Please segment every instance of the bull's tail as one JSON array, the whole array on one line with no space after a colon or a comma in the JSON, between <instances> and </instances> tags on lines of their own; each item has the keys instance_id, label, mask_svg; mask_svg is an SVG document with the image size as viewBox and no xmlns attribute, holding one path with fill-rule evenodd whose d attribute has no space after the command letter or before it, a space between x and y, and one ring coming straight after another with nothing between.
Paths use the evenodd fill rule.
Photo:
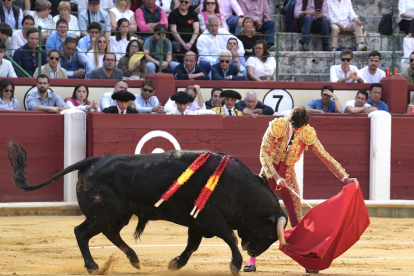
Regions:
<instances>
[{"instance_id":1,"label":"bull's tail","mask_svg":"<svg viewBox=\"0 0 414 276\"><path fill-rule=\"evenodd\" d=\"M8 143L8 157L12 168L14 172L13 179L17 187L27 191L32 191L41 188L50 184L59 178L70 172L84 168L90 165L90 163L95 162L98 157L91 158L85 159L66 168L51 178L39 184L35 185L29 185L27 179L26 171L25 171L27 164L27 154L25 150L21 144L17 142L16 145L11 139Z\"/></svg>"}]
</instances>

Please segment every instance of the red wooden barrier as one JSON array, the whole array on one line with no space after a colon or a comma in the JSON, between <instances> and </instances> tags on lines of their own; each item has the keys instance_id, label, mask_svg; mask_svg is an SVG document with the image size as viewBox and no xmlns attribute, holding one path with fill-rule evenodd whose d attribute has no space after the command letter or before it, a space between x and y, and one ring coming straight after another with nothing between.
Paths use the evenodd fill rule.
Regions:
<instances>
[{"instance_id":1,"label":"red wooden barrier","mask_svg":"<svg viewBox=\"0 0 414 276\"><path fill-rule=\"evenodd\" d=\"M12 170L7 155L7 148L6 143L11 139L22 144L26 150L28 155L28 165L26 169L29 184L36 184L44 181L63 169L63 140L64 118L62 115L45 114L44 112L0 112L1 119L0 124L0 202L30 202L63 201L63 178L60 179L46 187L36 191L31 192L27 192L15 187L12 178Z\"/></svg>"},{"instance_id":2,"label":"red wooden barrier","mask_svg":"<svg viewBox=\"0 0 414 276\"><path fill-rule=\"evenodd\" d=\"M391 199L408 199L412 200L414 197L414 146L413 142L414 132L414 117L409 115L392 115L391 152Z\"/></svg>"},{"instance_id":3,"label":"red wooden barrier","mask_svg":"<svg viewBox=\"0 0 414 276\"><path fill-rule=\"evenodd\" d=\"M259 159L260 148L263 135L274 116L260 116L254 119L250 117L225 117L214 115L200 116L146 115L142 114L124 116L94 113L88 115L88 156L101 156L108 153L133 154L138 143L145 134L154 130L166 131L176 138L182 149L206 149L226 152L237 157L258 174L261 167ZM337 116L311 116L311 124L317 131L318 136L330 154L336 158L345 168L350 175L359 179L364 197L368 200L369 192L369 153L370 121L366 115L360 116L339 115ZM314 154L309 151L305 153L305 198L329 198L341 190L342 185ZM174 149L172 144L164 138L154 138L145 144L141 153L150 153L156 148L161 148L166 151Z\"/></svg>"}]
</instances>

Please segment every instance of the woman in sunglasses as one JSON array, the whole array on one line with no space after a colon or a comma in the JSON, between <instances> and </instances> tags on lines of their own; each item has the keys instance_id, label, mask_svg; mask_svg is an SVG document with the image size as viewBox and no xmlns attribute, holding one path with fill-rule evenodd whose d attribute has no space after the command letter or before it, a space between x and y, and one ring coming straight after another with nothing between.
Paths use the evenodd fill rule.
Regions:
<instances>
[{"instance_id":1,"label":"woman in sunglasses","mask_svg":"<svg viewBox=\"0 0 414 276\"><path fill-rule=\"evenodd\" d=\"M18 100L14 98L14 92L15 88L14 84L11 80L7 79L4 79L0 81L0 110L20 110L20 106Z\"/></svg>"},{"instance_id":2,"label":"woman in sunglasses","mask_svg":"<svg viewBox=\"0 0 414 276\"><path fill-rule=\"evenodd\" d=\"M109 41L105 35L104 34L100 34L95 40L95 44L93 50L87 53L87 58L88 56L89 61L91 61L94 67L102 67L103 65L103 57L105 53L106 52L110 52L110 45Z\"/></svg>"},{"instance_id":3,"label":"woman in sunglasses","mask_svg":"<svg viewBox=\"0 0 414 276\"><path fill-rule=\"evenodd\" d=\"M226 21L223 16L220 12L219 4L217 0L205 0L203 3L203 12L199 13L198 17L199 19L200 29L200 33L202 33L207 29L206 24L207 18L212 15L216 15L219 19L219 28L222 28L228 31L229 31Z\"/></svg>"},{"instance_id":4,"label":"woman in sunglasses","mask_svg":"<svg viewBox=\"0 0 414 276\"><path fill-rule=\"evenodd\" d=\"M246 63L247 75L250 80L261 81L275 81L275 72L276 64L275 60L269 53L267 49L266 42L263 40L257 40L253 48L253 56L249 57Z\"/></svg>"},{"instance_id":5,"label":"woman in sunglasses","mask_svg":"<svg viewBox=\"0 0 414 276\"><path fill-rule=\"evenodd\" d=\"M138 40L131 40L128 45L126 49L126 54L119 60L118 67L123 73L124 78L139 80L144 80L147 71L145 55L140 59L137 59L134 63L130 65L130 60L133 55L139 52L143 52L143 48L141 44L140 44Z\"/></svg>"},{"instance_id":6,"label":"woman in sunglasses","mask_svg":"<svg viewBox=\"0 0 414 276\"><path fill-rule=\"evenodd\" d=\"M83 111L96 112L94 111L100 112L100 110L96 101L91 102L88 100L89 92L88 86L86 84L80 83L74 88L74 91L71 98L66 98L65 101L68 107L71 108L75 108Z\"/></svg>"}]
</instances>

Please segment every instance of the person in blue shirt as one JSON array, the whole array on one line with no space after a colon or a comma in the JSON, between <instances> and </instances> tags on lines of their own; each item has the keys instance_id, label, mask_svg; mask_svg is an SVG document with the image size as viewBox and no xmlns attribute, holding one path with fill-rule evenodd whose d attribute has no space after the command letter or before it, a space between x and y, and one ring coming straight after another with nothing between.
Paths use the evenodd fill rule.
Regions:
<instances>
[{"instance_id":1,"label":"person in blue shirt","mask_svg":"<svg viewBox=\"0 0 414 276\"><path fill-rule=\"evenodd\" d=\"M374 107L375 107L379 110L383 110L384 111L389 112L388 105L384 102L380 100L381 96L382 96L383 86L379 83L373 83L370 87L369 94L369 98L367 103Z\"/></svg>"},{"instance_id":2,"label":"person in blue shirt","mask_svg":"<svg viewBox=\"0 0 414 276\"><path fill-rule=\"evenodd\" d=\"M32 77L35 71L38 66L38 52L39 36L37 28L32 28L27 31L27 43L23 46L16 50L13 56L13 58L16 62L21 67ZM41 51L41 65L47 64L47 55L46 51Z\"/></svg>"},{"instance_id":3,"label":"person in blue shirt","mask_svg":"<svg viewBox=\"0 0 414 276\"><path fill-rule=\"evenodd\" d=\"M93 49L95 44L95 40L101 32L102 28L100 24L97 22L92 22L88 25L87 29L88 35L87 35L80 39L78 43L78 47L82 53L86 53L85 54Z\"/></svg>"},{"instance_id":4,"label":"person in blue shirt","mask_svg":"<svg viewBox=\"0 0 414 276\"><path fill-rule=\"evenodd\" d=\"M73 37L67 37L65 41L61 46L60 51L60 66L66 70L68 78L76 78L83 79L85 75L85 70L80 70L80 65L78 52L77 45L77 40Z\"/></svg>"},{"instance_id":5,"label":"person in blue shirt","mask_svg":"<svg viewBox=\"0 0 414 276\"><path fill-rule=\"evenodd\" d=\"M321 99L315 99L313 100L305 107L308 112L319 113L342 113L342 107L337 97L335 96L333 87L329 85L327 85L322 88L321 93Z\"/></svg>"},{"instance_id":6,"label":"person in blue shirt","mask_svg":"<svg viewBox=\"0 0 414 276\"><path fill-rule=\"evenodd\" d=\"M72 35L68 34L69 27L68 26L68 22L64 19L59 19L56 23L56 32L52 33L47 40L46 45L46 50L59 49L67 37L73 37Z\"/></svg>"}]
</instances>

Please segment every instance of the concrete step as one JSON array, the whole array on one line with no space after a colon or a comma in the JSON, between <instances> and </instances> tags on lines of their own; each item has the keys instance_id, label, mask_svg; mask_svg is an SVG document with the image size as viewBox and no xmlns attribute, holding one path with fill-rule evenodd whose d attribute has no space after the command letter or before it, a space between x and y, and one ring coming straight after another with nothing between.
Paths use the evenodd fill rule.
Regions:
<instances>
[{"instance_id":1,"label":"concrete step","mask_svg":"<svg viewBox=\"0 0 414 276\"><path fill-rule=\"evenodd\" d=\"M279 75L292 75L305 76L304 78L309 75L329 75L331 65L340 64L340 52L295 52L281 51L279 59ZM353 65L360 69L368 65L367 64L368 52L354 52L354 59L352 65ZM381 51L382 60L379 68L383 70L392 68L392 51ZM401 59L403 55L403 51L398 51L396 54L396 67L400 73L401 71Z\"/></svg>"},{"instance_id":2,"label":"concrete step","mask_svg":"<svg viewBox=\"0 0 414 276\"><path fill-rule=\"evenodd\" d=\"M368 51L376 50L381 51L392 51L393 47L393 37L382 36L378 33L367 33L366 42L368 47ZM300 42L301 34L297 33L279 33L279 47L280 51L301 51L302 46ZM338 40L338 45L346 47L356 46L355 38L349 35L341 35ZM322 45L320 37L310 37L310 43L309 41L310 51L322 51ZM396 37L396 51L403 51L403 40L405 36L404 34L401 34ZM311 34L314 35L320 35L318 34Z\"/></svg>"},{"instance_id":3,"label":"concrete step","mask_svg":"<svg viewBox=\"0 0 414 276\"><path fill-rule=\"evenodd\" d=\"M330 82L330 78L329 74L309 74L305 75L295 74L279 74L279 81L291 82L295 81L306 82Z\"/></svg>"}]
</instances>

